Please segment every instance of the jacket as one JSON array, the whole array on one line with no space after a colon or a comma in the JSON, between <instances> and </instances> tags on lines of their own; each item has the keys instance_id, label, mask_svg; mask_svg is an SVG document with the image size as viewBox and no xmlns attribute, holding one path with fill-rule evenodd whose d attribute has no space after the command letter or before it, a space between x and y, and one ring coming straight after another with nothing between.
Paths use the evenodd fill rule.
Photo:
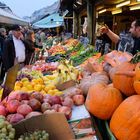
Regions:
<instances>
[{"instance_id":1,"label":"jacket","mask_svg":"<svg viewBox=\"0 0 140 140\"><path fill-rule=\"evenodd\" d=\"M4 43L4 48L2 57L3 63L3 64L5 71L6 71L13 66L14 66L15 59L16 55L15 48L12 36L11 36L7 38ZM26 57L26 45L25 47L25 59ZM25 44L23 40L24 46Z\"/></svg>"}]
</instances>

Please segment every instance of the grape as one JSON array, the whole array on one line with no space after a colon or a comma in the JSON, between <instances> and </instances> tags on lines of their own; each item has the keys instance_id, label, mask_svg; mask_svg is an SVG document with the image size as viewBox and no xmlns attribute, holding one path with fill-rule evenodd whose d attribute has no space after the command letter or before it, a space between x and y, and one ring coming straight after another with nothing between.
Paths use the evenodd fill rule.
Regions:
<instances>
[{"instance_id":1,"label":"grape","mask_svg":"<svg viewBox=\"0 0 140 140\"><path fill-rule=\"evenodd\" d=\"M30 81L34 78L30 75L25 73L22 73L18 74L18 75L16 80L19 81L24 78L28 78L29 82Z\"/></svg>"},{"instance_id":2,"label":"grape","mask_svg":"<svg viewBox=\"0 0 140 140\"><path fill-rule=\"evenodd\" d=\"M35 131L32 133L24 133L23 136L22 134L18 140L48 140L49 135L48 134L45 130L41 131Z\"/></svg>"},{"instance_id":3,"label":"grape","mask_svg":"<svg viewBox=\"0 0 140 140\"><path fill-rule=\"evenodd\" d=\"M8 121L4 121L6 120L5 117L0 117L0 140L14 140L15 134L15 130L16 129L12 128L12 126Z\"/></svg>"},{"instance_id":4,"label":"grape","mask_svg":"<svg viewBox=\"0 0 140 140\"><path fill-rule=\"evenodd\" d=\"M7 133L7 129L5 127L1 129L2 134L3 133Z\"/></svg>"}]
</instances>

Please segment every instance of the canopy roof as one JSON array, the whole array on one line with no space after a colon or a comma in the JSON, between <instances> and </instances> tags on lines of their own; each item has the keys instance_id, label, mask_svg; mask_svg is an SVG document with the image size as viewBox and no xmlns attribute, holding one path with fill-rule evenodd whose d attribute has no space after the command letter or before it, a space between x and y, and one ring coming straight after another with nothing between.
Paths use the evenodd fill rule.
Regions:
<instances>
[{"instance_id":1,"label":"canopy roof","mask_svg":"<svg viewBox=\"0 0 140 140\"><path fill-rule=\"evenodd\" d=\"M0 8L0 23L14 24L24 25L24 26L29 24L29 23L18 17L12 13L6 11Z\"/></svg>"},{"instance_id":2,"label":"canopy roof","mask_svg":"<svg viewBox=\"0 0 140 140\"><path fill-rule=\"evenodd\" d=\"M52 14L49 16L33 24L33 27L44 28L52 28L56 27L63 26L63 21L64 21L62 16L59 15L59 13L56 13Z\"/></svg>"}]
</instances>

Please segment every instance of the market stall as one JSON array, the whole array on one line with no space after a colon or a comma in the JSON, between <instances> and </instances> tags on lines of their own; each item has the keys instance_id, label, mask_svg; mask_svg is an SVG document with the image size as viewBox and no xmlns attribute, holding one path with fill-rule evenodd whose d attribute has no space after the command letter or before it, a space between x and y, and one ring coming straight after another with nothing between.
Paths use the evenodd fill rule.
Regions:
<instances>
[{"instance_id":1,"label":"market stall","mask_svg":"<svg viewBox=\"0 0 140 140\"><path fill-rule=\"evenodd\" d=\"M12 13L8 12L7 12L4 10L0 8L0 20L1 18L0 23L11 24L17 24L25 26L30 24L29 23L18 17Z\"/></svg>"},{"instance_id":2,"label":"market stall","mask_svg":"<svg viewBox=\"0 0 140 140\"><path fill-rule=\"evenodd\" d=\"M35 136L42 138L44 134L45 140L49 139L51 140L58 139L62 140L69 139L97 140L98 139L103 140L98 129L102 130L106 139L117 139L124 140L131 136L131 139L139 139L139 125L137 117L139 117L139 104L140 100L139 93L139 53L134 56L126 52L122 52L114 50L102 56L100 53L96 52L94 46L89 45L85 46L78 40L72 38L51 47L48 51L48 55L47 57L41 54L36 62L31 65L26 66L16 73L17 77L11 78L7 78L4 86L1 87L1 93L4 87L2 95L5 98L1 100L0 112L2 123L1 129L4 134L0 135L2 139L5 135L12 140L15 135L20 140L26 137L30 138ZM134 124L134 128L137 127L138 131L133 131L130 127L129 123ZM18 67L14 65L12 72L16 72ZM9 87L9 91L4 89ZM8 129L10 124L10 130ZM134 135L131 135L132 131ZM126 120L130 119L130 121Z\"/></svg>"},{"instance_id":3,"label":"market stall","mask_svg":"<svg viewBox=\"0 0 140 140\"><path fill-rule=\"evenodd\" d=\"M58 14L60 13L55 13L48 16L49 17L44 18L41 20L33 24L33 28L55 28L56 27L63 26L64 22L63 24L64 20L63 22L63 17Z\"/></svg>"}]
</instances>

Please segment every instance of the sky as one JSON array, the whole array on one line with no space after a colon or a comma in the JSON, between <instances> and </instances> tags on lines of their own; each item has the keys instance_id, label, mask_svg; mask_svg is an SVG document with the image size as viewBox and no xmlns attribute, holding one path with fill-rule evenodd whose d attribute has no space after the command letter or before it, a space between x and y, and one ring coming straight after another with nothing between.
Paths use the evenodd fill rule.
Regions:
<instances>
[{"instance_id":1,"label":"sky","mask_svg":"<svg viewBox=\"0 0 140 140\"><path fill-rule=\"evenodd\" d=\"M58 0L0 0L0 1L5 3L6 5L10 7L14 14L15 13L17 16L22 17L27 16L31 16L32 13L36 10L38 10L44 7L52 5L53 3L57 1Z\"/></svg>"}]
</instances>

